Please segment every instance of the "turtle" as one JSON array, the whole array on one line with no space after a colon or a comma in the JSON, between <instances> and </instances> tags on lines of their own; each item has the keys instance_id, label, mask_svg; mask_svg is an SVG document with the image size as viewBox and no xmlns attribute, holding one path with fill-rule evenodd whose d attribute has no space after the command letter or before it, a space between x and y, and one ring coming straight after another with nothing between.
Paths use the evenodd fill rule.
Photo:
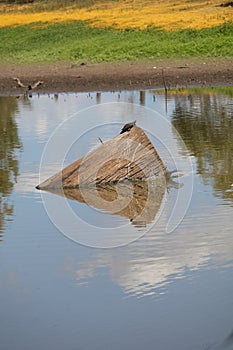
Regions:
<instances>
[{"instance_id":1,"label":"turtle","mask_svg":"<svg viewBox=\"0 0 233 350\"><path fill-rule=\"evenodd\" d=\"M121 134L123 134L125 132L130 131L133 126L135 126L136 122L136 119L135 121L125 124L122 129L120 133Z\"/></svg>"}]
</instances>

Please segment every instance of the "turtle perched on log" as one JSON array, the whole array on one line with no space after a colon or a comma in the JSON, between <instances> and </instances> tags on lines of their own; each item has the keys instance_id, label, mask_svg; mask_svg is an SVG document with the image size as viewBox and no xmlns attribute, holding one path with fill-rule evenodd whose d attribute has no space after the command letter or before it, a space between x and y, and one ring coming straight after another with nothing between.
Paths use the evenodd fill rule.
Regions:
<instances>
[{"instance_id":1,"label":"turtle perched on log","mask_svg":"<svg viewBox=\"0 0 233 350\"><path fill-rule=\"evenodd\" d=\"M136 125L136 119L135 121L125 124L122 129L120 133L121 134L125 132L130 131L132 127Z\"/></svg>"},{"instance_id":2,"label":"turtle perched on log","mask_svg":"<svg viewBox=\"0 0 233 350\"><path fill-rule=\"evenodd\" d=\"M142 181L159 177L166 178L167 171L160 157L144 131L133 123L133 125L126 128L126 130L117 135L113 138L105 142L93 150L85 156L77 160L36 187L37 189L46 190L61 188L76 188L80 186L95 186L121 182L125 180Z\"/></svg>"}]
</instances>

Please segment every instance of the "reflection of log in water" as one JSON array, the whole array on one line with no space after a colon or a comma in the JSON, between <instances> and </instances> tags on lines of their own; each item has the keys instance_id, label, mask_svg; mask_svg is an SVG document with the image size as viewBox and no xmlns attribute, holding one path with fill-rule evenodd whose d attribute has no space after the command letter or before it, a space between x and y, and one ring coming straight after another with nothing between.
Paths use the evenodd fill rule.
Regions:
<instances>
[{"instance_id":1,"label":"reflection of log in water","mask_svg":"<svg viewBox=\"0 0 233 350\"><path fill-rule=\"evenodd\" d=\"M166 183L163 177L153 181L131 182L128 181L120 183L116 185L112 184L94 187L84 187L72 189L54 189L48 190L52 193L66 197L66 198L80 202L109 213L127 218L131 221L133 225L142 227L153 222L160 208L166 188Z\"/></svg>"}]
</instances>

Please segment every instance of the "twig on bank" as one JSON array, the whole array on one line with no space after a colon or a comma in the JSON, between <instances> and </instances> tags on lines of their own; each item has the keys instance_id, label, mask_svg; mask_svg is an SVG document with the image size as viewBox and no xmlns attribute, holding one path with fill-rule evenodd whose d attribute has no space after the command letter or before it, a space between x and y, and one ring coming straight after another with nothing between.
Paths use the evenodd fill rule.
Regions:
<instances>
[{"instance_id":1,"label":"twig on bank","mask_svg":"<svg viewBox=\"0 0 233 350\"><path fill-rule=\"evenodd\" d=\"M17 86L21 88L26 88L28 91L36 89L36 88L44 83L44 81L40 81L40 80L33 84L24 85L20 80L20 79L16 77L12 79L15 80L17 82Z\"/></svg>"}]
</instances>

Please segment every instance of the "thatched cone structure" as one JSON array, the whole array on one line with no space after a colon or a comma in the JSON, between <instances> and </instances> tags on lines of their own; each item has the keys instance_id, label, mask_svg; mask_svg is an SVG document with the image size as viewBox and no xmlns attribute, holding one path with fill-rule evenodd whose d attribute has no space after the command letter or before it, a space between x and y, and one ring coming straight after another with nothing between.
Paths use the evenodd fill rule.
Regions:
<instances>
[{"instance_id":1,"label":"thatched cone structure","mask_svg":"<svg viewBox=\"0 0 233 350\"><path fill-rule=\"evenodd\" d=\"M53 189L67 189L76 188L82 186L96 186L120 182L126 180L143 181L149 179L166 176L166 169L156 150L142 129L134 125L131 129L116 136L112 139L102 144L97 148L93 150L85 156L71 164L36 187L37 189L50 191Z\"/></svg>"}]
</instances>

